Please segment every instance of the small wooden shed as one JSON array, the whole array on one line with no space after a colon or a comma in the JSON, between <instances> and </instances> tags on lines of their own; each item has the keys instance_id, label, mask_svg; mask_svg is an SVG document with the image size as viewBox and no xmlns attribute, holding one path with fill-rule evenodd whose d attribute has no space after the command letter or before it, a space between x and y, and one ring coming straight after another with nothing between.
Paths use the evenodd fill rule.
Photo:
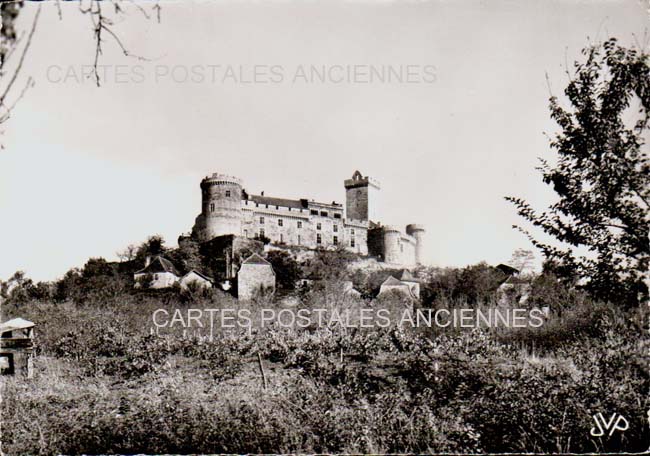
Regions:
<instances>
[{"instance_id":1,"label":"small wooden shed","mask_svg":"<svg viewBox=\"0 0 650 456\"><path fill-rule=\"evenodd\" d=\"M34 323L21 318L15 318L0 324L0 375L20 375L31 379L33 375Z\"/></svg>"}]
</instances>

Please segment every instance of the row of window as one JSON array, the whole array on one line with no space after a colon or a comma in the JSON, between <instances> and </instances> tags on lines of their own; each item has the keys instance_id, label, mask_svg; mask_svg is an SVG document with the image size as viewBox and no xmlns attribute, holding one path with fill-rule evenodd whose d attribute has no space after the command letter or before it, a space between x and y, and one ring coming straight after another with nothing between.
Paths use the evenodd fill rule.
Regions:
<instances>
[{"instance_id":1,"label":"row of window","mask_svg":"<svg viewBox=\"0 0 650 456\"><path fill-rule=\"evenodd\" d=\"M261 216L259 219L259 223L263 225L264 223L265 225L265 217ZM284 220L282 219L278 219L278 226L282 227L283 225L284 227ZM302 228L303 224L303 222L301 221L297 221L297 228ZM318 222L316 227L318 231L322 229L322 223ZM333 230L334 232L338 232L338 225L334 224L336 225L333 225ZM351 229L351 235L355 235L354 229Z\"/></svg>"},{"instance_id":2,"label":"row of window","mask_svg":"<svg viewBox=\"0 0 650 456\"><path fill-rule=\"evenodd\" d=\"M321 233L317 233L316 242L318 245L322 244L322 237ZM265 231L262 227L259 231L259 237L264 239L265 235ZM333 236L333 245L339 245L339 241L338 236ZM350 247L355 247L355 239L351 237L350 243ZM282 232L280 235L279 242L282 243L284 242L284 238ZM297 244L301 246L301 237L302 236L298 235L297 240ZM245 231L246 238L249 232Z\"/></svg>"},{"instance_id":3,"label":"row of window","mask_svg":"<svg viewBox=\"0 0 650 456\"><path fill-rule=\"evenodd\" d=\"M329 215L330 214L326 211L320 211L313 209L310 211L311 215L319 215L323 217L328 217ZM341 218L341 214L339 213L334 213L333 216L335 219L339 219Z\"/></svg>"}]
</instances>

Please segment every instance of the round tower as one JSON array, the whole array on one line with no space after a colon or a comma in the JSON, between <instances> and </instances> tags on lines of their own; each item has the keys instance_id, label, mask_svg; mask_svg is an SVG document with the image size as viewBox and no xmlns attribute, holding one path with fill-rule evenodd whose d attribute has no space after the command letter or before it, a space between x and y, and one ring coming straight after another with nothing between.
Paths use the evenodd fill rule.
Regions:
<instances>
[{"instance_id":1,"label":"round tower","mask_svg":"<svg viewBox=\"0 0 650 456\"><path fill-rule=\"evenodd\" d=\"M384 259L385 263L402 264L402 255L400 243L401 235L400 229L394 226L383 226L383 233Z\"/></svg>"},{"instance_id":2,"label":"round tower","mask_svg":"<svg viewBox=\"0 0 650 456\"><path fill-rule=\"evenodd\" d=\"M422 264L423 255L422 257L423 249L424 245L423 244L424 235L426 231L423 225L415 224L410 224L406 226L406 233L414 237L416 241L415 252L415 260L417 264Z\"/></svg>"},{"instance_id":3,"label":"round tower","mask_svg":"<svg viewBox=\"0 0 650 456\"><path fill-rule=\"evenodd\" d=\"M202 193L202 211L195 221L194 234L202 241L206 241L218 236L227 235L241 235L242 213L241 201L242 197L242 181L236 177L215 173L202 180L200 185Z\"/></svg>"}]
</instances>

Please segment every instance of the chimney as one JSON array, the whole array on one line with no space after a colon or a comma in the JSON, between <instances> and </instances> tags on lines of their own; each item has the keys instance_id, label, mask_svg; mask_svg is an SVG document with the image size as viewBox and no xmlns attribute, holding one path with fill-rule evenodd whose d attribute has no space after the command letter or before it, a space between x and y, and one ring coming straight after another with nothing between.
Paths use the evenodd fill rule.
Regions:
<instances>
[{"instance_id":1,"label":"chimney","mask_svg":"<svg viewBox=\"0 0 650 456\"><path fill-rule=\"evenodd\" d=\"M149 266L151 262L152 258L152 256L151 255L147 255L145 259L145 267Z\"/></svg>"}]
</instances>

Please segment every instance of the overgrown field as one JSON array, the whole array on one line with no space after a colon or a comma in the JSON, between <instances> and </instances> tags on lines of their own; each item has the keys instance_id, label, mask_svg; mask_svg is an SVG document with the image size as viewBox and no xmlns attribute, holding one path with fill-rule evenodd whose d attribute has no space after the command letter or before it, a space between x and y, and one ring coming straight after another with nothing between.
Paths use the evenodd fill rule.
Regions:
<instances>
[{"instance_id":1,"label":"overgrown field","mask_svg":"<svg viewBox=\"0 0 650 456\"><path fill-rule=\"evenodd\" d=\"M3 309L4 314L17 314L37 322L36 376L31 380L4 377L2 388L2 446L7 454L147 453L450 452L534 452L640 451L648 449L648 368L643 333L647 315L589 303L565 310L538 329L417 331L397 328L362 330L339 328L292 330L278 328L217 335L212 342L181 334L151 335L151 313L158 308L217 307L239 305L225 296L215 295L207 301L182 303L150 293L82 304L33 302ZM597 438L590 435L595 413L623 415L629 422L629 430Z\"/></svg>"}]
</instances>

